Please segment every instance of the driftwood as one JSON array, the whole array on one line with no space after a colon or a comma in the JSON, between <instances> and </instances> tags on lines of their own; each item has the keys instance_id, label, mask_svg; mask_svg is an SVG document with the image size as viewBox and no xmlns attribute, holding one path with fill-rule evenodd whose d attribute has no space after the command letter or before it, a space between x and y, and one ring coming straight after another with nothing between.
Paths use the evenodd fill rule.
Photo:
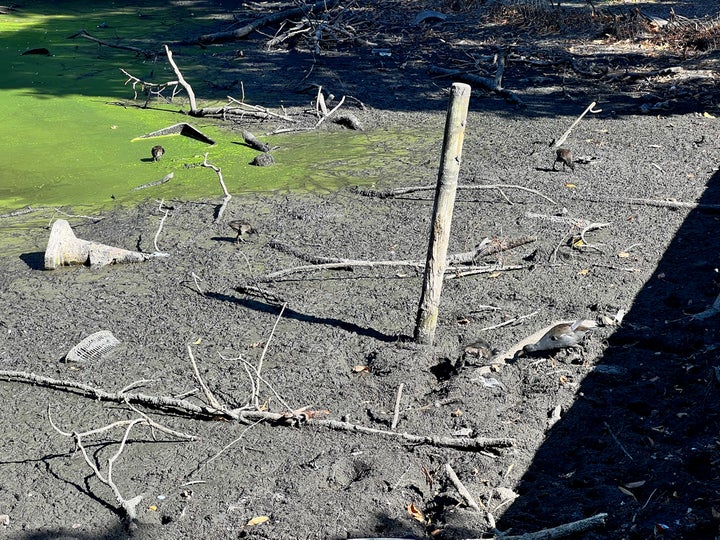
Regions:
<instances>
[{"instance_id":1,"label":"driftwood","mask_svg":"<svg viewBox=\"0 0 720 540\"><path fill-rule=\"evenodd\" d=\"M685 208L693 210L697 210L711 212L720 212L720 204L711 204L683 201L679 201L675 199L669 199L661 200L657 199L635 198L598 197L590 197L585 199L592 202L606 202L644 205L664 208L677 209Z\"/></svg>"},{"instance_id":2,"label":"driftwood","mask_svg":"<svg viewBox=\"0 0 720 540\"><path fill-rule=\"evenodd\" d=\"M480 88L490 93L494 93L502 97L509 102L522 107L525 106L524 102L514 93L502 87L501 83L505 62L505 55L501 54L498 64L498 68L495 78L491 79L490 78L457 70L449 69L436 66L431 66L428 70L428 74L446 78L451 77L455 80L458 80Z\"/></svg>"},{"instance_id":3,"label":"driftwood","mask_svg":"<svg viewBox=\"0 0 720 540\"><path fill-rule=\"evenodd\" d=\"M174 173L171 172L161 179L156 181L149 182L136 187L131 189L134 191L144 189L161 185L170 181L174 177Z\"/></svg>"},{"instance_id":4,"label":"driftwood","mask_svg":"<svg viewBox=\"0 0 720 540\"><path fill-rule=\"evenodd\" d=\"M242 135L244 142L251 148L257 150L261 152L268 152L272 149L268 144L264 143L258 139L250 132L243 130Z\"/></svg>"},{"instance_id":5,"label":"driftwood","mask_svg":"<svg viewBox=\"0 0 720 540\"><path fill-rule=\"evenodd\" d=\"M220 418L251 424L259 421L278 426L298 426L305 425L335 430L375 435L387 438L396 439L408 444L424 444L470 451L485 450L496 450L513 446L515 441L510 438L488 438L452 437L403 433L369 427L342 421L316 418L314 411L303 410L290 413L276 413L256 410L219 408L211 405L194 403L186 400L165 396L154 396L122 390L115 392L111 392L80 382L59 380L44 376L26 372L0 370L0 380L40 386L73 393L97 400L109 402L140 405L178 414L182 416L206 420L216 420Z\"/></svg>"},{"instance_id":6,"label":"driftwood","mask_svg":"<svg viewBox=\"0 0 720 540\"><path fill-rule=\"evenodd\" d=\"M271 14L253 21L235 30L214 33L202 35L188 43L204 45L226 42L240 39L246 37L255 31L268 25L274 24L283 20L300 15L307 15L314 12L322 10L328 10L336 6L340 0L320 0L314 4L306 5Z\"/></svg>"},{"instance_id":7,"label":"driftwood","mask_svg":"<svg viewBox=\"0 0 720 540\"><path fill-rule=\"evenodd\" d=\"M68 37L68 39L73 39L79 37L92 41L106 47L130 51L148 58L155 58L159 53L157 52L126 45L120 45L107 42L93 36L83 29L80 30L80 31Z\"/></svg>"}]
</instances>

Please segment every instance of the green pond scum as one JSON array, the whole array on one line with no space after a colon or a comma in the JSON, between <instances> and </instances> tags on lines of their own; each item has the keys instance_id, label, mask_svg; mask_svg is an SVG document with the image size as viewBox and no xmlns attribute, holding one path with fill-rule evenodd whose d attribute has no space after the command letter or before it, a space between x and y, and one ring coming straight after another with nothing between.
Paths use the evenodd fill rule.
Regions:
<instances>
[{"instance_id":1,"label":"green pond scum","mask_svg":"<svg viewBox=\"0 0 720 540\"><path fill-rule=\"evenodd\" d=\"M242 135L211 119L195 118L179 113L188 109L184 92L170 104L155 100L145 109L137 107L144 99L133 101L133 90L121 68L143 79L158 82L176 79L164 53L151 58L128 51L101 46L82 37L68 38L84 29L105 41L159 51L164 40L173 41L215 30L217 23L208 7L155 1L134 3L131 8L119 2L35 2L22 4L17 10L0 16L0 111L4 162L0 174L0 216L26 207L74 210L81 208L84 214L135 204L146 199L180 199L223 198L215 171L200 166L207 152L209 162L220 168L229 191L236 197L244 192L332 190L345 185L374 183L379 175L390 176L387 168L407 155L417 135L384 130L370 131L311 132L265 136L262 124L243 126L274 147L275 165L266 168L249 165L257 152L243 144ZM173 55L187 81L195 88L200 106L216 106L222 102L204 100L200 91L214 76L206 56L237 49L237 44L205 48L185 46ZM185 121L215 141L214 146L179 135L142 139L137 137ZM0 245L11 243L21 225L15 217L0 220ZM140 190L132 189L161 179L172 171L174 177L164 184ZM166 151L160 161L152 161L151 148L159 143ZM22 54L33 49L47 49L48 54ZM272 108L274 103L257 103Z\"/></svg>"}]
</instances>

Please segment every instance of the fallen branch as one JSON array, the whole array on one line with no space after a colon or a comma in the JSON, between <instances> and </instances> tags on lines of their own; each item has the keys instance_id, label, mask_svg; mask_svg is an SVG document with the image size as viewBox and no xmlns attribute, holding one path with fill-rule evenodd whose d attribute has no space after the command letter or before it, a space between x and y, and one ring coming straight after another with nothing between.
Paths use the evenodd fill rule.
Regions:
<instances>
[{"instance_id":1,"label":"fallen branch","mask_svg":"<svg viewBox=\"0 0 720 540\"><path fill-rule=\"evenodd\" d=\"M322 270L335 270L342 269L346 270L351 267L369 268L388 267L406 267L415 268L421 270L425 268L425 263L421 261L368 261L362 260L340 259L340 262L308 265L285 269L274 272L258 277L258 282L264 282L273 281L278 278L297 273L301 273L314 272ZM456 278L476 274L497 272L521 269L525 267L521 265L505 266L507 265L485 265L487 266L467 267L448 266L445 271L445 275L449 278L455 277Z\"/></svg>"},{"instance_id":2,"label":"fallen branch","mask_svg":"<svg viewBox=\"0 0 720 540\"><path fill-rule=\"evenodd\" d=\"M447 257L448 264L468 264L483 257L499 253L536 241L537 238L532 236L520 236L522 237L503 239L495 238L491 240L487 238L482 241L473 251L449 255Z\"/></svg>"},{"instance_id":3,"label":"fallen branch","mask_svg":"<svg viewBox=\"0 0 720 540\"><path fill-rule=\"evenodd\" d=\"M328 10L336 6L340 0L320 0L314 4L293 8L265 16L235 30L202 35L189 43L204 45L232 41L246 37L254 31L259 29L265 26L273 24L298 15L307 15L315 11L324 10Z\"/></svg>"},{"instance_id":4,"label":"fallen branch","mask_svg":"<svg viewBox=\"0 0 720 540\"><path fill-rule=\"evenodd\" d=\"M481 514L482 510L469 491L460 480L451 465L448 462L445 466L445 471L448 477L464 500L465 500L466 504Z\"/></svg>"},{"instance_id":5,"label":"fallen branch","mask_svg":"<svg viewBox=\"0 0 720 540\"><path fill-rule=\"evenodd\" d=\"M128 78L124 84L132 83L134 94L133 100L138 98L138 86L140 86L140 91L144 93L147 91L148 96L154 95L158 97L162 97L170 102L177 95L179 82L177 81L169 81L162 83L154 83L143 80L131 74L120 67L120 71ZM168 88L173 88L172 94L169 99L164 97L161 93Z\"/></svg>"},{"instance_id":6,"label":"fallen branch","mask_svg":"<svg viewBox=\"0 0 720 540\"><path fill-rule=\"evenodd\" d=\"M467 83L475 87L479 87L487 92L496 94L502 97L511 103L524 107L524 102L514 93L498 85L502 77L502 69L504 69L505 61L499 63L497 74L501 75L492 79L473 74L467 73L462 71L443 68L436 66L431 66L428 70L429 74L446 78L451 77L455 80Z\"/></svg>"},{"instance_id":7,"label":"fallen branch","mask_svg":"<svg viewBox=\"0 0 720 540\"><path fill-rule=\"evenodd\" d=\"M414 186L412 187L400 188L384 191L356 187L352 190L360 195L381 198L392 198L416 192L425 191L433 191L437 188L434 186ZM554 200L533 189L522 186L511 184L492 184L470 185L460 185L456 186L458 190L473 190L494 189L498 190L507 189L516 189L535 194L553 204L558 204Z\"/></svg>"},{"instance_id":8,"label":"fallen branch","mask_svg":"<svg viewBox=\"0 0 720 540\"><path fill-rule=\"evenodd\" d=\"M224 193L224 197L223 202L219 209L218 208L216 219L215 217L214 223L219 223L224 213L229 202L232 198L231 194L228 191L223 179L222 173L220 168L212 164L207 162L208 154L209 153L205 153L203 163L200 165L204 167L210 168L216 172L219 181Z\"/></svg>"},{"instance_id":9,"label":"fallen branch","mask_svg":"<svg viewBox=\"0 0 720 540\"><path fill-rule=\"evenodd\" d=\"M720 205L716 204L710 204L682 201L670 198L670 199L661 200L641 198L626 198L604 197L594 197L584 199L591 202L606 202L617 203L636 204L674 209L687 208L689 209L713 212L720 212Z\"/></svg>"},{"instance_id":10,"label":"fallen branch","mask_svg":"<svg viewBox=\"0 0 720 540\"><path fill-rule=\"evenodd\" d=\"M495 536L494 540L555 540L587 531L605 525L608 513L601 513L588 518L565 524L559 526L530 533L510 536L506 535L499 535ZM481 540L479 539L465 539L468 540Z\"/></svg>"},{"instance_id":11,"label":"fallen branch","mask_svg":"<svg viewBox=\"0 0 720 540\"><path fill-rule=\"evenodd\" d=\"M34 209L30 207L28 207L23 209L4 214L0 214L0 219L15 217L37 211L39 209Z\"/></svg>"},{"instance_id":12,"label":"fallen branch","mask_svg":"<svg viewBox=\"0 0 720 540\"><path fill-rule=\"evenodd\" d=\"M139 55L142 55L149 59L157 56L159 53L148 50L125 45L120 45L107 42L95 37L88 33L85 29L81 29L80 31L68 37L68 39L73 39L79 37L98 43L100 45L112 48L134 52Z\"/></svg>"},{"instance_id":13,"label":"fallen branch","mask_svg":"<svg viewBox=\"0 0 720 540\"><path fill-rule=\"evenodd\" d=\"M167 412L171 411L187 417L209 420L216 420L222 418L249 424L261 421L280 426L296 426L303 425L323 427L328 429L375 435L399 440L412 444L425 444L433 446L453 448L461 450L492 450L514 446L514 440L510 438L479 438L420 435L377 429L342 421L314 418L314 411L301 410L294 413L276 413L254 410L218 408L202 404L198 405L182 399L121 391L111 392L79 382L59 380L44 376L26 372L0 370L0 380L40 386L82 395L95 400L129 404L138 404Z\"/></svg>"},{"instance_id":14,"label":"fallen branch","mask_svg":"<svg viewBox=\"0 0 720 540\"><path fill-rule=\"evenodd\" d=\"M132 189L133 191L138 190L144 189L161 185L168 182L174 177L174 173L171 172L161 179L156 181L148 182L150 183L143 184Z\"/></svg>"}]
</instances>

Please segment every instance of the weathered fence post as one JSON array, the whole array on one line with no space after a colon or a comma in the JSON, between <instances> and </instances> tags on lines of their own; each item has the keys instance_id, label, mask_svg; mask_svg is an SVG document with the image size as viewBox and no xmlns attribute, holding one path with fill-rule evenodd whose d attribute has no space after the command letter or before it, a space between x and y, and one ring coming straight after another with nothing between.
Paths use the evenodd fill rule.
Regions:
<instances>
[{"instance_id":1,"label":"weathered fence post","mask_svg":"<svg viewBox=\"0 0 720 540\"><path fill-rule=\"evenodd\" d=\"M424 344L433 344L436 327L444 273L447 265L446 258L459 173L469 100L471 93L471 87L463 83L453 83L451 89L451 97L446 119L443 147L435 197L423 287L417 315L414 336L416 342Z\"/></svg>"}]
</instances>

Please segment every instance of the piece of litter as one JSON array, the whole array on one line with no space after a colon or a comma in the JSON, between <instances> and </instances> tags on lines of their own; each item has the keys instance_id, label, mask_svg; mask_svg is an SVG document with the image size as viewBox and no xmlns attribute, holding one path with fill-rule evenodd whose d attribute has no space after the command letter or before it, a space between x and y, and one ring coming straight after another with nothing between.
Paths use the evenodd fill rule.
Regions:
<instances>
[{"instance_id":1,"label":"piece of litter","mask_svg":"<svg viewBox=\"0 0 720 540\"><path fill-rule=\"evenodd\" d=\"M68 351L65 357L65 362L70 362L85 363L93 360L97 360L121 343L110 331L102 330L88 336Z\"/></svg>"}]
</instances>

